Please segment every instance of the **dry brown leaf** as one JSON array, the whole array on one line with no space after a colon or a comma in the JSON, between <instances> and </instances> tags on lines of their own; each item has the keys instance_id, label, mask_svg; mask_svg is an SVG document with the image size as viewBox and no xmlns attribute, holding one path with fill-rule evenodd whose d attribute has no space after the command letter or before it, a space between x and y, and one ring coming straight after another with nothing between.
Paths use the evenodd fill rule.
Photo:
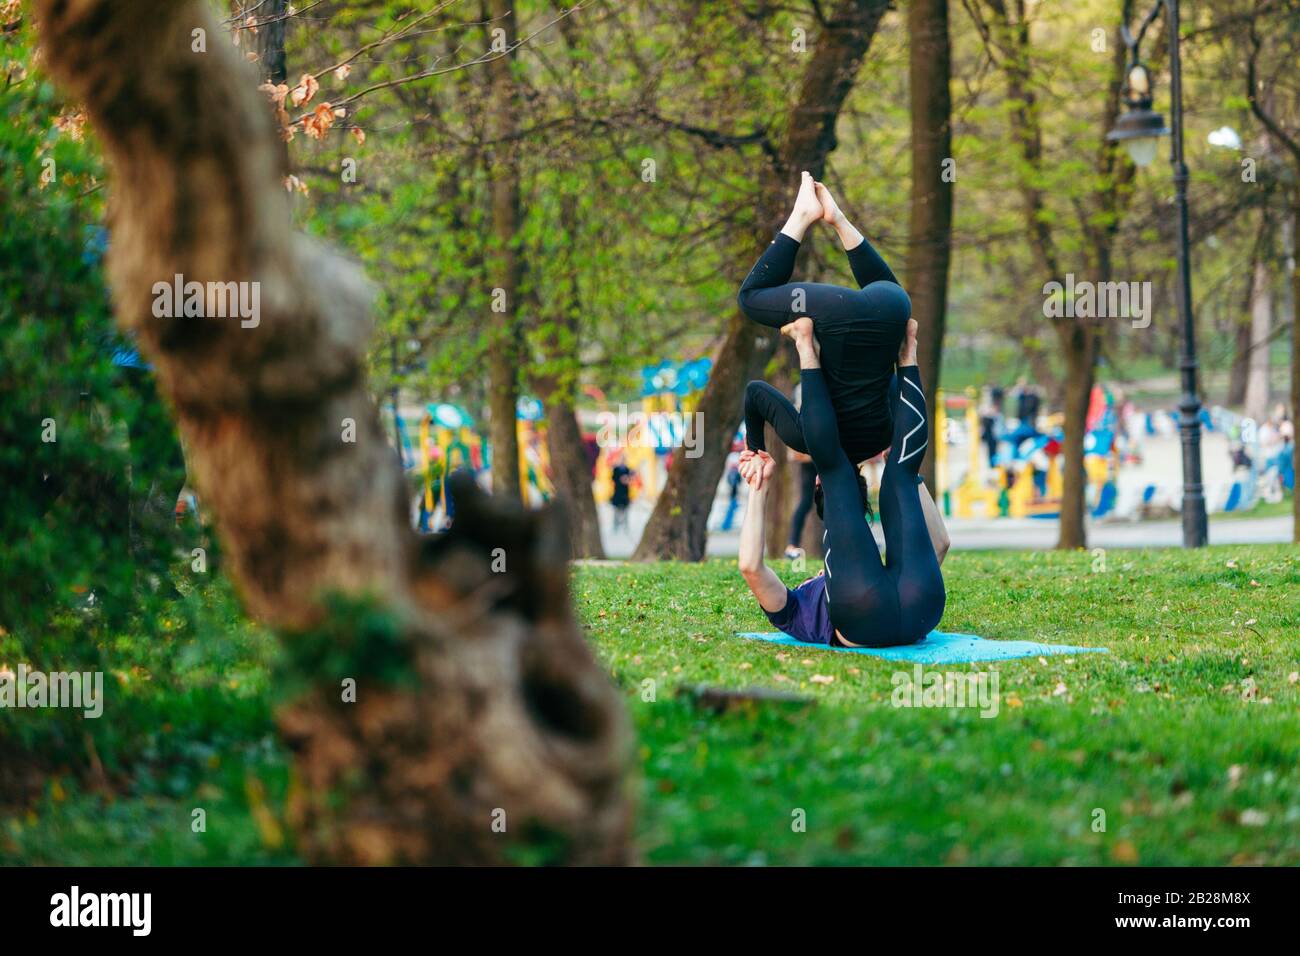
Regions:
<instances>
[{"instance_id":1,"label":"dry brown leaf","mask_svg":"<svg viewBox=\"0 0 1300 956\"><path fill-rule=\"evenodd\" d=\"M310 74L304 74L299 82L293 89L290 95L290 100L293 106L297 107L309 102L319 89L319 84L315 77Z\"/></svg>"}]
</instances>

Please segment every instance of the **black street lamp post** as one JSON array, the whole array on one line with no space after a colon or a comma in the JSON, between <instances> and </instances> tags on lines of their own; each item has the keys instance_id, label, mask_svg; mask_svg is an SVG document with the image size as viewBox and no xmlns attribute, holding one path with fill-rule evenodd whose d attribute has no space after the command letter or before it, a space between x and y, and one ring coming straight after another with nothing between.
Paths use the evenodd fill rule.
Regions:
<instances>
[{"instance_id":1,"label":"black street lamp post","mask_svg":"<svg viewBox=\"0 0 1300 956\"><path fill-rule=\"evenodd\" d=\"M1143 20L1135 37L1126 25L1131 12L1131 0L1125 4L1125 23L1121 30L1130 55L1125 93L1126 113L1119 118L1107 139L1123 143L1136 165L1145 166L1155 158L1158 138L1172 133L1172 160L1178 220L1178 276L1176 296L1181 326L1180 364L1182 395L1179 406L1183 472L1182 524L1184 548L1202 547L1207 543L1208 531L1201 468L1201 404L1197 394L1197 363L1191 291L1187 186L1189 176L1184 154L1181 70L1179 51L1179 0L1158 0ZM1137 54L1144 35L1163 7L1169 31L1171 86L1171 129L1165 127L1162 117L1153 111L1152 76Z\"/></svg>"}]
</instances>

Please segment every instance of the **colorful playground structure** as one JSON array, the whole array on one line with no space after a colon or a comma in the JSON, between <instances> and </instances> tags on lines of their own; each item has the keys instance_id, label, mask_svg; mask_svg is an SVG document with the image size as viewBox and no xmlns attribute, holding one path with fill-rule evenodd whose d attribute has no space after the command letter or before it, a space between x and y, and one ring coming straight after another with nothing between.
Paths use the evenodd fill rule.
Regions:
<instances>
[{"instance_id":1,"label":"colorful playground structure","mask_svg":"<svg viewBox=\"0 0 1300 956\"><path fill-rule=\"evenodd\" d=\"M640 408L629 414L625 405L618 409L630 425L616 443L601 442L603 426L608 424L609 412L584 411L578 414L586 437L589 428L595 453L595 493L597 501L608 501L613 492L612 469L620 461L632 470L634 476L631 487L632 498L656 499L663 486L673 453L683 446L685 430L712 369L712 359L703 357L683 363L663 362L642 369Z\"/></svg>"},{"instance_id":2,"label":"colorful playground structure","mask_svg":"<svg viewBox=\"0 0 1300 956\"><path fill-rule=\"evenodd\" d=\"M636 408L620 405L617 413L584 409L578 412L588 458L592 465L596 500L608 501L613 491L612 469L620 461L633 470L632 496L654 499L662 489L673 452L683 446L683 432L711 370L711 360L706 357L683 363L664 362L642 369L641 396ZM462 467L479 474L494 466L489 443L468 412L457 404L432 402L422 406L385 409L399 442L403 468L418 490L415 507L417 527L424 531L441 530L452 516L453 508L446 494L445 475ZM529 505L541 505L554 496L544 410L540 400L524 395L517 404L516 417L519 451L517 466L522 494ZM622 426L616 441L602 443L602 421L611 417ZM604 394L590 387L585 394L601 406L608 406Z\"/></svg>"},{"instance_id":3,"label":"colorful playground structure","mask_svg":"<svg viewBox=\"0 0 1300 956\"><path fill-rule=\"evenodd\" d=\"M445 475L462 468L477 474L492 466L490 446L467 411L452 403L430 403L422 408L386 409L400 438L400 450L404 470L418 488L416 525L425 532L444 527L453 510L446 492ZM519 440L518 473L525 500L534 505L544 503L553 495L541 403L531 398L520 399L516 421Z\"/></svg>"},{"instance_id":4,"label":"colorful playground structure","mask_svg":"<svg viewBox=\"0 0 1300 956\"><path fill-rule=\"evenodd\" d=\"M938 496L945 514L959 518L1058 518L1063 490L1062 417L1059 413L1010 427L998 419L993 426L995 453L988 448L989 423L982 420L973 388L960 395L937 394L936 431L943 439L936 445ZM1176 413L1139 411L1131 406L1121 407L1110 389L1098 383L1091 395L1084 446L1085 498L1089 514L1096 519L1129 520L1173 514L1181 508L1181 474L1174 469L1152 481L1150 468L1143 469L1143 442L1149 439L1175 440L1178 428ZM1277 501L1294 486L1290 443L1262 441L1257 423L1220 407L1202 411L1201 423L1207 434L1219 436L1233 454L1233 463L1218 480L1205 482L1207 509L1210 513L1248 511L1261 500Z\"/></svg>"},{"instance_id":5,"label":"colorful playground structure","mask_svg":"<svg viewBox=\"0 0 1300 956\"><path fill-rule=\"evenodd\" d=\"M939 498L946 515L962 518L985 517L1058 518L1063 490L1062 417L1059 413L1045 418L1041 423L1021 423L1013 430L996 434L997 453L990 459L979 437L983 430L973 389L967 389L964 395L952 396L939 391L936 412L937 432L943 439L936 447L936 470ZM1085 442L1086 501L1093 517L1103 517L1113 509L1117 497L1116 478L1120 462L1115 436L1114 413L1102 398L1099 413L1091 423ZM952 468L950 447L966 447L965 468Z\"/></svg>"}]
</instances>

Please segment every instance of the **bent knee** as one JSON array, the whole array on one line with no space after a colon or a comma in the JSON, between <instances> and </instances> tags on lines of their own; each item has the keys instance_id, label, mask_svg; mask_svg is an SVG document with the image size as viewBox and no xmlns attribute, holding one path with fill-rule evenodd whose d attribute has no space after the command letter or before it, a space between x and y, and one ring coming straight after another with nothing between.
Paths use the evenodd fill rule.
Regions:
<instances>
[{"instance_id":1,"label":"bent knee","mask_svg":"<svg viewBox=\"0 0 1300 956\"><path fill-rule=\"evenodd\" d=\"M769 404L773 393L780 394L772 385L760 380L752 380L747 385L745 391L745 402L747 406L755 405L763 407Z\"/></svg>"}]
</instances>

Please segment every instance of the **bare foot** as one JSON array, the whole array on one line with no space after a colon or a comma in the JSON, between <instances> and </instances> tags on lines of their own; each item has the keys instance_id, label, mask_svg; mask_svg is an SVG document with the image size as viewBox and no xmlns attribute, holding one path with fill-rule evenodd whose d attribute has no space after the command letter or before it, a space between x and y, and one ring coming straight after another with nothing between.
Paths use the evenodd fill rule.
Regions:
<instances>
[{"instance_id":1,"label":"bare foot","mask_svg":"<svg viewBox=\"0 0 1300 956\"><path fill-rule=\"evenodd\" d=\"M797 347L806 342L810 345L813 338L813 323L811 318L805 316L785 325L780 328L780 333L794 341Z\"/></svg>"},{"instance_id":2,"label":"bare foot","mask_svg":"<svg viewBox=\"0 0 1300 956\"><path fill-rule=\"evenodd\" d=\"M809 171L802 171L801 176L801 185L791 214L792 218L796 218L806 227L824 217L824 210L816 192L815 183Z\"/></svg>"},{"instance_id":3,"label":"bare foot","mask_svg":"<svg viewBox=\"0 0 1300 956\"><path fill-rule=\"evenodd\" d=\"M825 185L820 182L815 182L814 186L817 197L822 207L823 213L822 217L828 224L835 225L841 219L842 215L837 203Z\"/></svg>"},{"instance_id":4,"label":"bare foot","mask_svg":"<svg viewBox=\"0 0 1300 956\"><path fill-rule=\"evenodd\" d=\"M820 368L820 344L813 333L814 326L812 320L807 317L802 317L780 328L781 334L791 339L794 343L799 356L800 368Z\"/></svg>"},{"instance_id":5,"label":"bare foot","mask_svg":"<svg viewBox=\"0 0 1300 956\"><path fill-rule=\"evenodd\" d=\"M904 339L899 351L898 366L917 366L917 336L919 325L915 319L909 319L907 325Z\"/></svg>"}]
</instances>

